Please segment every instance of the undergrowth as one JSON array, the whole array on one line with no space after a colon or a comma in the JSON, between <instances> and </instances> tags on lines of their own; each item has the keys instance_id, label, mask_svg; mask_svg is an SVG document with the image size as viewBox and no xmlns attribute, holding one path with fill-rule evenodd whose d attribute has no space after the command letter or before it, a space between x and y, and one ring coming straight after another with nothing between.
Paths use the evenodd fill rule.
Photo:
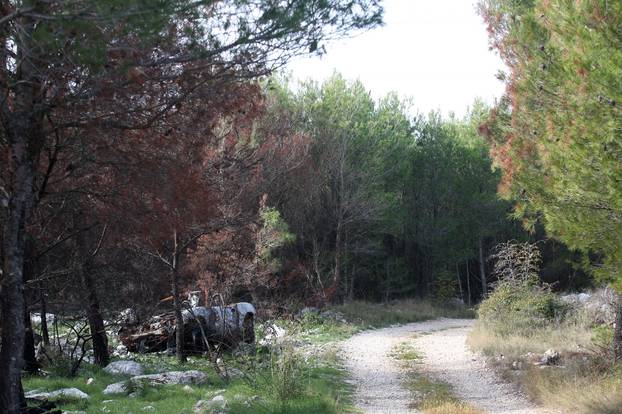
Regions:
<instances>
[{"instance_id":1,"label":"undergrowth","mask_svg":"<svg viewBox=\"0 0 622 414\"><path fill-rule=\"evenodd\" d=\"M52 391L62 388L77 388L89 394L90 399L82 401L59 401L60 408L65 411L83 411L87 413L99 413L122 414L147 410L153 413L191 413L198 400L207 400L221 394L228 400L226 413L231 414L269 413L308 414L315 413L332 414L354 412L352 401L352 388L347 381L347 373L343 370L335 342L343 340L364 329L425 320L440 317L472 317L473 313L457 307L440 307L429 302L407 300L383 304L355 302L329 308L331 312L342 314L345 319L326 317L311 313L297 319L269 321L256 326L258 343L273 324L286 331L291 345L279 345L273 351L259 345L255 355L243 357L223 354L224 363L244 373L229 381L220 378L207 358L191 356L186 364L180 364L176 358L155 354L132 354L130 358L142 364L146 374L178 370L198 370L208 373L209 381L203 385L181 386L153 386L142 383L133 394L105 395L102 392L106 386L114 382L127 381L129 377L109 374L94 366L84 363L76 378L67 378L55 372L46 377L28 376L24 378L24 390ZM310 355L303 352L299 347L318 346L321 352ZM88 377L93 379L87 384Z\"/></svg>"},{"instance_id":2,"label":"undergrowth","mask_svg":"<svg viewBox=\"0 0 622 414\"><path fill-rule=\"evenodd\" d=\"M406 300L393 301L388 303L371 303L359 301L355 301L334 307L333 309L343 314L348 321L362 328L376 328L399 324L435 319L440 317L455 318L475 318L475 312L461 305L457 305L450 303L441 304L426 300L410 299Z\"/></svg>"},{"instance_id":3,"label":"undergrowth","mask_svg":"<svg viewBox=\"0 0 622 414\"><path fill-rule=\"evenodd\" d=\"M484 353L506 379L517 382L528 396L539 404L578 414L607 414L622 413L622 367L614 365L612 351L612 329L608 326L595 324L582 310L564 309L558 297L546 289L524 286L509 293L503 284L480 306L480 319L468 338L468 344L474 350ZM560 354L558 363L540 366L540 359L547 350L553 350Z\"/></svg>"}]
</instances>

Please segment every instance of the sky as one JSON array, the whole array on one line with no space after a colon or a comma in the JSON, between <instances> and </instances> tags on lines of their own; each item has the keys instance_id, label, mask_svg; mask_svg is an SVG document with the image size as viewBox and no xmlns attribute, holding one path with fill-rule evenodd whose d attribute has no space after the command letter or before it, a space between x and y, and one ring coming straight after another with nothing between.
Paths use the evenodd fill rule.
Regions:
<instances>
[{"instance_id":1,"label":"sky","mask_svg":"<svg viewBox=\"0 0 622 414\"><path fill-rule=\"evenodd\" d=\"M503 93L503 84L494 77L504 67L499 57L488 48L488 39L485 25L475 9L475 0L384 0L385 25L353 37L329 43L326 47L327 53L321 57L297 58L286 67L294 79L304 80L309 78L322 81L338 70L347 79L360 79L376 99L392 91L405 98L412 98L413 112L427 113L433 110L439 110L446 115L453 112L460 117L478 96L490 104Z\"/></svg>"}]
</instances>

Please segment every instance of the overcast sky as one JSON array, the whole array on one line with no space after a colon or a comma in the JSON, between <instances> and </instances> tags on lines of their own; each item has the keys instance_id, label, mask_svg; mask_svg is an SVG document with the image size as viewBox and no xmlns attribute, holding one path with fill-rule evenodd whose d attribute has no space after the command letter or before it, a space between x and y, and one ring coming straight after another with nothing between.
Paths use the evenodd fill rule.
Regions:
<instances>
[{"instance_id":1,"label":"overcast sky","mask_svg":"<svg viewBox=\"0 0 622 414\"><path fill-rule=\"evenodd\" d=\"M326 54L320 58L300 58L290 63L287 68L295 79L312 78L321 81L332 74L336 70L349 79L360 79L376 98L394 90L404 97L412 97L415 111L426 112L439 108L445 115L452 111L461 116L477 96L490 103L503 92L503 84L494 77L503 66L498 56L488 49L488 40L485 26L475 9L475 0L384 0L385 22L384 26L348 39L328 44Z\"/></svg>"}]
</instances>

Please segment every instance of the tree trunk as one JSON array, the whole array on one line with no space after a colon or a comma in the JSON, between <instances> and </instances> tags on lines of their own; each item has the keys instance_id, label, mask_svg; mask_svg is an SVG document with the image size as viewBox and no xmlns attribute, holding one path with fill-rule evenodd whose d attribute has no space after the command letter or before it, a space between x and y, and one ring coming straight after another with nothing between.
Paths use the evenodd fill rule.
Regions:
<instances>
[{"instance_id":1,"label":"tree trunk","mask_svg":"<svg viewBox=\"0 0 622 414\"><path fill-rule=\"evenodd\" d=\"M24 311L25 309L24 317L25 335L23 351L24 359L24 370L32 374L37 374L39 370L40 366L36 359L35 352L35 343L33 333L32 325L30 316L30 312L28 308L27 302L25 301Z\"/></svg>"},{"instance_id":2,"label":"tree trunk","mask_svg":"<svg viewBox=\"0 0 622 414\"><path fill-rule=\"evenodd\" d=\"M25 286L24 291L24 322L25 332L23 353L24 361L24 370L32 374L38 373L40 367L35 356L35 347L34 334L30 315L30 311L28 303L28 290ZM24 266L23 277L24 285L27 286L29 281L32 280L34 274L36 274L35 263L33 252L34 248L31 238L27 237L24 254Z\"/></svg>"},{"instance_id":3,"label":"tree trunk","mask_svg":"<svg viewBox=\"0 0 622 414\"><path fill-rule=\"evenodd\" d=\"M3 260L4 276L1 289L2 310L1 314L2 337L0 355L0 413L15 414L20 413L21 397L21 372L23 365L23 354L25 331L24 314L25 310L24 295L24 283L25 227L26 217L32 204L33 195L34 167L32 160L28 153L26 138L22 135L18 136L9 136L10 142L10 158L12 162L11 193L4 231L4 256ZM28 120L21 119L25 124Z\"/></svg>"},{"instance_id":4,"label":"tree trunk","mask_svg":"<svg viewBox=\"0 0 622 414\"><path fill-rule=\"evenodd\" d=\"M622 361L622 294L618 294L616 304L616 318L614 336L614 343L615 357L616 361Z\"/></svg>"},{"instance_id":5,"label":"tree trunk","mask_svg":"<svg viewBox=\"0 0 622 414\"><path fill-rule=\"evenodd\" d=\"M78 261L78 269L83 287L86 297L86 303L84 304L90 331L93 349L94 363L102 367L106 366L110 361L108 346L107 336L103 319L101 312L95 283L92 276L93 264L93 257L95 253L90 252L88 247L88 242L85 236L85 230L80 229L76 240L78 245L77 250L79 254ZM77 214L77 222L80 227L84 227L84 223L81 219L81 214Z\"/></svg>"},{"instance_id":6,"label":"tree trunk","mask_svg":"<svg viewBox=\"0 0 622 414\"><path fill-rule=\"evenodd\" d=\"M347 295L349 301L353 301L354 299L354 285L356 268L356 264L354 262L352 266L351 273L349 287Z\"/></svg>"},{"instance_id":7,"label":"tree trunk","mask_svg":"<svg viewBox=\"0 0 622 414\"><path fill-rule=\"evenodd\" d=\"M471 292L470 275L469 262L467 259L466 264L466 275L467 295L467 302L468 306L471 306Z\"/></svg>"},{"instance_id":8,"label":"tree trunk","mask_svg":"<svg viewBox=\"0 0 622 414\"><path fill-rule=\"evenodd\" d=\"M460 298L464 303L464 296L462 286L461 277L459 271L459 266L457 262L456 265L456 274L459 287Z\"/></svg>"},{"instance_id":9,"label":"tree trunk","mask_svg":"<svg viewBox=\"0 0 622 414\"><path fill-rule=\"evenodd\" d=\"M3 159L8 161L10 198L4 226L3 253L3 279L0 287L1 297L1 321L2 335L0 353L0 412L4 414L19 414L24 401L21 383L21 370L23 366L23 352L25 333L24 314L25 310L24 295L24 266L26 234L26 221L34 202L34 179L37 168L36 164L43 145L43 124L44 111L41 107L41 92L40 71L35 67L37 48L32 39L37 20L25 17L19 23L18 35L12 40L16 56L16 80L4 98L11 98L12 104L10 108L7 103L9 99L3 99L0 105L1 120L8 144L8 156ZM44 2L35 2L33 12L41 12L43 7L47 7Z\"/></svg>"},{"instance_id":10,"label":"tree trunk","mask_svg":"<svg viewBox=\"0 0 622 414\"><path fill-rule=\"evenodd\" d=\"M481 236L478 241L479 255L479 265L480 275L482 286L482 300L486 298L487 294L487 289L488 289L486 277L485 268L483 249L483 242Z\"/></svg>"},{"instance_id":11,"label":"tree trunk","mask_svg":"<svg viewBox=\"0 0 622 414\"><path fill-rule=\"evenodd\" d=\"M41 318L41 331L42 339L44 346L48 347L50 345L48 324L47 323L47 301L45 291L43 285L40 288Z\"/></svg>"},{"instance_id":12,"label":"tree trunk","mask_svg":"<svg viewBox=\"0 0 622 414\"><path fill-rule=\"evenodd\" d=\"M94 282L90 272L90 266L83 268L82 277L83 284L87 294L87 307L86 312L92 339L94 358L94 363L104 368L110 361L110 357L108 349L108 345L107 336L103 319L100 309L99 302Z\"/></svg>"},{"instance_id":13,"label":"tree trunk","mask_svg":"<svg viewBox=\"0 0 622 414\"><path fill-rule=\"evenodd\" d=\"M341 223L338 223L336 231L335 242L334 265L333 278L330 290L329 301L339 294L339 288L341 281L341 261L342 257L341 244Z\"/></svg>"},{"instance_id":14,"label":"tree trunk","mask_svg":"<svg viewBox=\"0 0 622 414\"><path fill-rule=\"evenodd\" d=\"M174 236L174 253L172 259L170 273L174 310L176 325L176 355L180 363L186 363L186 357L184 351L184 327L182 311L182 306L180 298L178 275L178 245L177 234L175 231Z\"/></svg>"}]
</instances>

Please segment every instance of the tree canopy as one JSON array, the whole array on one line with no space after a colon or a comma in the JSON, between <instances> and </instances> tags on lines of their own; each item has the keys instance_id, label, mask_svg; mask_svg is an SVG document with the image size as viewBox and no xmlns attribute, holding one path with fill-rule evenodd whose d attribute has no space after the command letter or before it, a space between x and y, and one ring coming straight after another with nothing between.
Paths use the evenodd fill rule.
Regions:
<instances>
[{"instance_id":1,"label":"tree canopy","mask_svg":"<svg viewBox=\"0 0 622 414\"><path fill-rule=\"evenodd\" d=\"M516 201L515 216L526 218L528 226L540 219L548 232L572 248L598 255L593 268L598 275L621 288L622 235L622 162L620 102L622 91L619 80L622 73L622 52L619 47L622 4L618 1L590 1L572 2L556 0L523 2L485 1L480 5L489 25L492 44L500 53L511 71L506 76L507 94L480 129L491 140L493 157L504 173L500 191L508 198Z\"/></svg>"}]
</instances>

